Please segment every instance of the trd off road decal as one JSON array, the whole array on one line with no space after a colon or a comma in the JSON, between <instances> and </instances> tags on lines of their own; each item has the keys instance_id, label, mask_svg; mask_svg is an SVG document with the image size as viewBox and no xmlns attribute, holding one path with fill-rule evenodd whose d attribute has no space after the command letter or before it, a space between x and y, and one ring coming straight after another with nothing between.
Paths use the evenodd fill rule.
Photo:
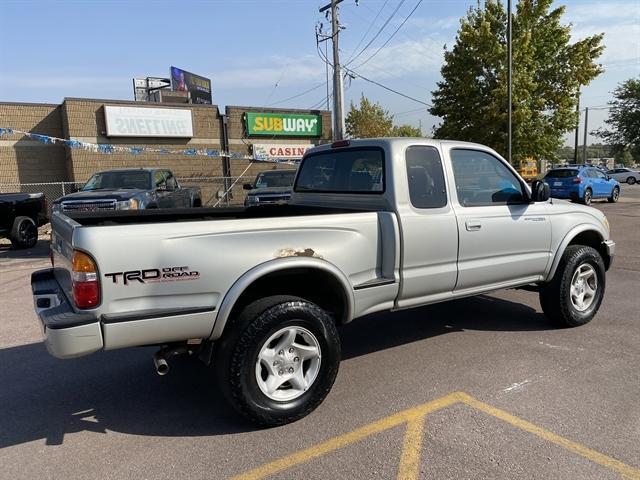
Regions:
<instances>
[{"instance_id":1,"label":"trd off road decal","mask_svg":"<svg viewBox=\"0 0 640 480\"><path fill-rule=\"evenodd\" d=\"M117 285L121 279L124 285L128 285L133 282L146 283L151 283L166 282L198 279L200 275L199 271L192 270L187 266L181 266L177 267L166 267L141 270L137 270L109 273L105 274L105 277L111 278L113 283Z\"/></svg>"}]
</instances>

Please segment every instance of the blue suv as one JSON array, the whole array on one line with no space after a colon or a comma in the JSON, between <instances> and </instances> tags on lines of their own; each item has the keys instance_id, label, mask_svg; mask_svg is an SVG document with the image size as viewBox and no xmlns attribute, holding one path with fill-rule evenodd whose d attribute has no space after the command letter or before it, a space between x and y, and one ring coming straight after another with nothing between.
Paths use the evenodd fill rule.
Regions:
<instances>
[{"instance_id":1,"label":"blue suv","mask_svg":"<svg viewBox=\"0 0 640 480\"><path fill-rule=\"evenodd\" d=\"M613 203L618 201L620 193L620 184L605 173L595 167L583 166L572 166L552 169L544 176L544 181L548 183L550 187L551 198L569 199L573 201L579 201L587 205L591 203L592 199L599 198L606 198L609 202Z\"/></svg>"}]
</instances>

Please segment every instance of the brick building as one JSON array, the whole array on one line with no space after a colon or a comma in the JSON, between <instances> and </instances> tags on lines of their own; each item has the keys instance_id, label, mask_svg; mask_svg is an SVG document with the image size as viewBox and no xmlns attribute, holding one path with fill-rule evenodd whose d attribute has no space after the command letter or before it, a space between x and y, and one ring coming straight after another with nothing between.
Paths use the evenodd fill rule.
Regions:
<instances>
[{"instance_id":1,"label":"brick building","mask_svg":"<svg viewBox=\"0 0 640 480\"><path fill-rule=\"evenodd\" d=\"M142 102L67 98L60 104L0 103L0 127L92 143L161 148L171 150L200 149L226 150L252 156L255 147L266 151L293 152L289 158L310 146L328 142L331 138L331 112L313 110L273 109L228 106L222 113L216 105L146 103ZM128 153L103 153L43 143L19 134L0 136L0 192L20 184L54 182L85 182L94 171L127 167L168 167L180 178L238 177L247 168L250 160L226 159L214 157L144 153L136 155ZM168 110L159 113L170 116L179 110L190 118L190 132L181 138L148 132L143 136L129 136L107 131L107 106L128 108L115 109L144 114L151 111L141 109ZM259 130L248 125L249 120L259 122L254 127L263 125L252 113L269 117L262 120L270 126L282 126L282 118L303 117L317 124L317 128L307 135L304 131L288 133L279 128ZM222 185L212 182L191 180L203 188L203 196L213 197ZM254 176L261 171L283 166L256 162L245 172L245 176ZM234 190L235 199L242 198L240 181Z\"/></svg>"}]
</instances>

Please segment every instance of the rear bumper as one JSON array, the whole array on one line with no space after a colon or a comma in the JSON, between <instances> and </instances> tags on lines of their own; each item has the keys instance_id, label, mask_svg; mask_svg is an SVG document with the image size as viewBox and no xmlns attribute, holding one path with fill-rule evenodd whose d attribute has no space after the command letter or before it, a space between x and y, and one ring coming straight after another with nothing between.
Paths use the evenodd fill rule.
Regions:
<instances>
[{"instance_id":1,"label":"rear bumper","mask_svg":"<svg viewBox=\"0 0 640 480\"><path fill-rule=\"evenodd\" d=\"M568 199L575 200L582 198L580 191L577 189L556 189L550 188L550 194L552 198Z\"/></svg>"},{"instance_id":2,"label":"rear bumper","mask_svg":"<svg viewBox=\"0 0 640 480\"><path fill-rule=\"evenodd\" d=\"M35 309L43 326L46 347L52 356L59 358L71 358L86 355L101 349L104 344L99 320L92 312L75 312L67 299L55 277L53 268L33 272L31 282Z\"/></svg>"}]
</instances>

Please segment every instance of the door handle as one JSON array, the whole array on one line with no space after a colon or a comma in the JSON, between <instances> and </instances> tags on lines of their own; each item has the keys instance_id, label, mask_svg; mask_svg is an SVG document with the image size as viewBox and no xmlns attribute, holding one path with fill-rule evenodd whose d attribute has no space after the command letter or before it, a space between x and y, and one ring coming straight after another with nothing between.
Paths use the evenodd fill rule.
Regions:
<instances>
[{"instance_id":1,"label":"door handle","mask_svg":"<svg viewBox=\"0 0 640 480\"><path fill-rule=\"evenodd\" d=\"M478 231L480 230L482 225L479 221L471 220L465 222L466 230L469 231Z\"/></svg>"}]
</instances>

